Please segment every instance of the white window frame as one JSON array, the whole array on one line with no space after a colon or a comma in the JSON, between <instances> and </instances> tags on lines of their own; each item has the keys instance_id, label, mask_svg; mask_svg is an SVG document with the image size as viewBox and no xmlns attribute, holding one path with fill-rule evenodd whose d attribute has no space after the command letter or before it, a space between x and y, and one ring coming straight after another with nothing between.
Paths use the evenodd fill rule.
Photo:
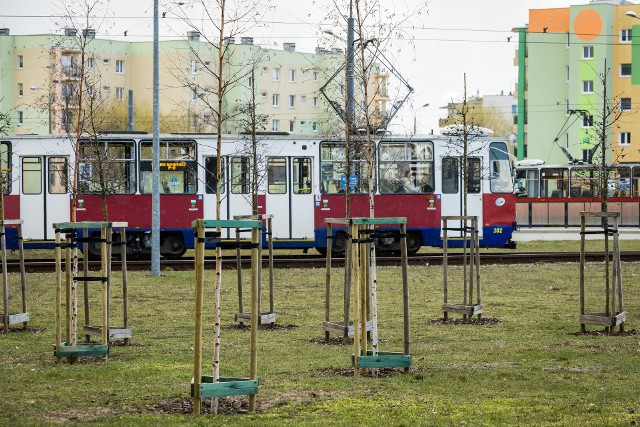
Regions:
<instances>
[{"instance_id":1,"label":"white window frame","mask_svg":"<svg viewBox=\"0 0 640 427\"><path fill-rule=\"evenodd\" d=\"M618 145L621 146L630 146L631 144L630 132L619 132L618 135Z\"/></svg>"},{"instance_id":2,"label":"white window frame","mask_svg":"<svg viewBox=\"0 0 640 427\"><path fill-rule=\"evenodd\" d=\"M279 81L280 79L280 68L278 67L274 67L272 71L272 80L275 81Z\"/></svg>"},{"instance_id":3,"label":"white window frame","mask_svg":"<svg viewBox=\"0 0 640 427\"><path fill-rule=\"evenodd\" d=\"M295 108L295 102L296 96L294 95L289 95L289 100L288 104L289 108Z\"/></svg>"},{"instance_id":4,"label":"white window frame","mask_svg":"<svg viewBox=\"0 0 640 427\"><path fill-rule=\"evenodd\" d=\"M565 75L566 83L569 83L570 81L570 66L568 65L566 65L565 70Z\"/></svg>"},{"instance_id":5,"label":"white window frame","mask_svg":"<svg viewBox=\"0 0 640 427\"><path fill-rule=\"evenodd\" d=\"M87 94L89 97L93 97L94 95L95 94L93 85L89 85L87 88Z\"/></svg>"},{"instance_id":6,"label":"white window frame","mask_svg":"<svg viewBox=\"0 0 640 427\"><path fill-rule=\"evenodd\" d=\"M622 77L626 78L631 77L632 63L621 63L619 69L619 76ZM629 74L623 74L623 66L626 66L624 65L628 65L630 69L630 70Z\"/></svg>"},{"instance_id":7,"label":"white window frame","mask_svg":"<svg viewBox=\"0 0 640 427\"><path fill-rule=\"evenodd\" d=\"M272 130L273 132L277 132L279 127L279 120L277 119L272 119Z\"/></svg>"},{"instance_id":8,"label":"white window frame","mask_svg":"<svg viewBox=\"0 0 640 427\"><path fill-rule=\"evenodd\" d=\"M306 103L306 96L304 95L300 95L300 102L302 103Z\"/></svg>"},{"instance_id":9,"label":"white window frame","mask_svg":"<svg viewBox=\"0 0 640 427\"><path fill-rule=\"evenodd\" d=\"M190 68L191 72L192 75L198 74L197 60L191 60Z\"/></svg>"},{"instance_id":10,"label":"white window frame","mask_svg":"<svg viewBox=\"0 0 640 427\"><path fill-rule=\"evenodd\" d=\"M23 125L24 123L24 112L19 110L17 111L18 117L18 123L19 125Z\"/></svg>"},{"instance_id":11,"label":"white window frame","mask_svg":"<svg viewBox=\"0 0 640 427\"><path fill-rule=\"evenodd\" d=\"M625 112L631 111L632 102L630 97L623 97L625 98L620 98L619 106L619 110ZM623 100L628 100L628 106L623 106Z\"/></svg>"},{"instance_id":12,"label":"white window frame","mask_svg":"<svg viewBox=\"0 0 640 427\"><path fill-rule=\"evenodd\" d=\"M317 71L313 71L313 81L319 81L319 72Z\"/></svg>"},{"instance_id":13,"label":"white window frame","mask_svg":"<svg viewBox=\"0 0 640 427\"><path fill-rule=\"evenodd\" d=\"M17 85L18 97L23 97L24 95L24 87L23 83L18 83Z\"/></svg>"},{"instance_id":14,"label":"white window frame","mask_svg":"<svg viewBox=\"0 0 640 427\"><path fill-rule=\"evenodd\" d=\"M317 132L318 128L317 130L317 122L315 121L313 122L312 123L312 131Z\"/></svg>"},{"instance_id":15,"label":"white window frame","mask_svg":"<svg viewBox=\"0 0 640 427\"><path fill-rule=\"evenodd\" d=\"M296 80L295 71L297 70L293 69L289 69L289 82L295 82Z\"/></svg>"},{"instance_id":16,"label":"white window frame","mask_svg":"<svg viewBox=\"0 0 640 427\"><path fill-rule=\"evenodd\" d=\"M295 122L296 121L290 120L289 123L289 132L294 132Z\"/></svg>"},{"instance_id":17,"label":"white window frame","mask_svg":"<svg viewBox=\"0 0 640 427\"><path fill-rule=\"evenodd\" d=\"M115 94L116 99L120 101L122 101L124 98L124 87L116 87Z\"/></svg>"},{"instance_id":18,"label":"white window frame","mask_svg":"<svg viewBox=\"0 0 640 427\"><path fill-rule=\"evenodd\" d=\"M110 59L108 58L104 58L103 61L103 65L109 65L110 63Z\"/></svg>"},{"instance_id":19,"label":"white window frame","mask_svg":"<svg viewBox=\"0 0 640 427\"><path fill-rule=\"evenodd\" d=\"M318 106L318 97L316 96L313 97L313 102L312 104L314 108L317 108Z\"/></svg>"},{"instance_id":20,"label":"white window frame","mask_svg":"<svg viewBox=\"0 0 640 427\"><path fill-rule=\"evenodd\" d=\"M110 93L110 86L104 85L102 87L102 92L104 93L108 93L106 94Z\"/></svg>"},{"instance_id":21,"label":"white window frame","mask_svg":"<svg viewBox=\"0 0 640 427\"><path fill-rule=\"evenodd\" d=\"M24 67L24 56L22 55L18 55L17 57L18 69L23 69Z\"/></svg>"},{"instance_id":22,"label":"white window frame","mask_svg":"<svg viewBox=\"0 0 640 427\"><path fill-rule=\"evenodd\" d=\"M585 94L592 94L593 92L593 80L583 80L582 83L582 93Z\"/></svg>"},{"instance_id":23,"label":"white window frame","mask_svg":"<svg viewBox=\"0 0 640 427\"><path fill-rule=\"evenodd\" d=\"M115 69L116 74L124 74L124 60L116 60Z\"/></svg>"},{"instance_id":24,"label":"white window frame","mask_svg":"<svg viewBox=\"0 0 640 427\"><path fill-rule=\"evenodd\" d=\"M192 87L191 90L190 100L192 101L196 101L198 98L198 96L197 89Z\"/></svg>"},{"instance_id":25,"label":"white window frame","mask_svg":"<svg viewBox=\"0 0 640 427\"><path fill-rule=\"evenodd\" d=\"M275 107L279 107L279 94L275 93L273 94L272 95L272 106Z\"/></svg>"},{"instance_id":26,"label":"white window frame","mask_svg":"<svg viewBox=\"0 0 640 427\"><path fill-rule=\"evenodd\" d=\"M87 69L92 69L94 66L94 59L93 57L89 57L87 60Z\"/></svg>"},{"instance_id":27,"label":"white window frame","mask_svg":"<svg viewBox=\"0 0 640 427\"><path fill-rule=\"evenodd\" d=\"M593 127L593 115L587 114L586 114L582 116L582 128L589 128Z\"/></svg>"},{"instance_id":28,"label":"white window frame","mask_svg":"<svg viewBox=\"0 0 640 427\"><path fill-rule=\"evenodd\" d=\"M584 45L582 51L582 59L587 60L593 59L594 57L594 46L592 45Z\"/></svg>"},{"instance_id":29,"label":"white window frame","mask_svg":"<svg viewBox=\"0 0 640 427\"><path fill-rule=\"evenodd\" d=\"M632 39L632 29L628 28L624 28L620 30L620 43L631 43Z\"/></svg>"}]
</instances>

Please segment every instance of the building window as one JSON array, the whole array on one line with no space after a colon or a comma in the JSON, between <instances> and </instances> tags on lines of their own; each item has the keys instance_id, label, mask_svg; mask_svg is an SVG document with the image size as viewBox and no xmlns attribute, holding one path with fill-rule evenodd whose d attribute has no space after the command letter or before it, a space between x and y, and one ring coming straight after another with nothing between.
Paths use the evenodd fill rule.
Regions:
<instances>
[{"instance_id":1,"label":"building window","mask_svg":"<svg viewBox=\"0 0 640 427\"><path fill-rule=\"evenodd\" d=\"M190 67L191 73L192 74L197 74L198 72L197 65L197 61L192 59Z\"/></svg>"},{"instance_id":2,"label":"building window","mask_svg":"<svg viewBox=\"0 0 640 427\"><path fill-rule=\"evenodd\" d=\"M103 59L103 64L105 65L109 65L110 61L110 59L106 58Z\"/></svg>"},{"instance_id":3,"label":"building window","mask_svg":"<svg viewBox=\"0 0 640 427\"><path fill-rule=\"evenodd\" d=\"M620 76L623 77L629 77L631 76L632 68L632 64L630 63L626 63L624 64L620 64Z\"/></svg>"},{"instance_id":4,"label":"building window","mask_svg":"<svg viewBox=\"0 0 640 427\"><path fill-rule=\"evenodd\" d=\"M584 114L582 117L583 120L582 127L588 128L593 126L593 115L588 115Z\"/></svg>"},{"instance_id":5,"label":"building window","mask_svg":"<svg viewBox=\"0 0 640 427\"><path fill-rule=\"evenodd\" d=\"M124 74L124 61L122 60L116 60L116 74Z\"/></svg>"},{"instance_id":6,"label":"building window","mask_svg":"<svg viewBox=\"0 0 640 427\"><path fill-rule=\"evenodd\" d=\"M594 46L590 45L588 46L583 46L583 59L593 59L594 55Z\"/></svg>"},{"instance_id":7,"label":"building window","mask_svg":"<svg viewBox=\"0 0 640 427\"><path fill-rule=\"evenodd\" d=\"M631 143L630 136L630 132L620 132L618 135L618 145L623 146L629 146Z\"/></svg>"},{"instance_id":8,"label":"building window","mask_svg":"<svg viewBox=\"0 0 640 427\"><path fill-rule=\"evenodd\" d=\"M18 61L17 59L19 69L23 69L24 67L24 59L23 55L18 55Z\"/></svg>"},{"instance_id":9,"label":"building window","mask_svg":"<svg viewBox=\"0 0 640 427\"><path fill-rule=\"evenodd\" d=\"M631 111L631 98L621 98L620 101L620 111Z\"/></svg>"},{"instance_id":10,"label":"building window","mask_svg":"<svg viewBox=\"0 0 640 427\"><path fill-rule=\"evenodd\" d=\"M317 122L312 122L312 129L313 131L317 131Z\"/></svg>"},{"instance_id":11,"label":"building window","mask_svg":"<svg viewBox=\"0 0 640 427\"><path fill-rule=\"evenodd\" d=\"M590 160L590 150L588 149L583 149L582 152L581 161L585 162L589 162Z\"/></svg>"},{"instance_id":12,"label":"building window","mask_svg":"<svg viewBox=\"0 0 640 427\"><path fill-rule=\"evenodd\" d=\"M198 96L196 88L192 88L191 91L191 101L193 101L197 100Z\"/></svg>"},{"instance_id":13,"label":"building window","mask_svg":"<svg viewBox=\"0 0 640 427\"><path fill-rule=\"evenodd\" d=\"M631 43L632 39L632 30L630 29L621 29L620 32L620 43Z\"/></svg>"},{"instance_id":14,"label":"building window","mask_svg":"<svg viewBox=\"0 0 640 427\"><path fill-rule=\"evenodd\" d=\"M87 60L87 69L92 69L94 65L94 59L93 57L89 57Z\"/></svg>"},{"instance_id":15,"label":"building window","mask_svg":"<svg viewBox=\"0 0 640 427\"><path fill-rule=\"evenodd\" d=\"M294 129L295 121L289 121L289 132L294 132Z\"/></svg>"},{"instance_id":16,"label":"building window","mask_svg":"<svg viewBox=\"0 0 640 427\"><path fill-rule=\"evenodd\" d=\"M289 106L290 108L294 108L295 106L295 95L289 95Z\"/></svg>"},{"instance_id":17,"label":"building window","mask_svg":"<svg viewBox=\"0 0 640 427\"><path fill-rule=\"evenodd\" d=\"M24 115L23 111L18 111L18 124L22 125L24 122Z\"/></svg>"},{"instance_id":18,"label":"building window","mask_svg":"<svg viewBox=\"0 0 640 427\"><path fill-rule=\"evenodd\" d=\"M18 95L19 97L23 97L24 94L23 83L19 83L17 84L18 88Z\"/></svg>"},{"instance_id":19,"label":"building window","mask_svg":"<svg viewBox=\"0 0 640 427\"><path fill-rule=\"evenodd\" d=\"M110 91L110 86L106 86L106 85L102 87L102 92L106 94L108 94Z\"/></svg>"},{"instance_id":20,"label":"building window","mask_svg":"<svg viewBox=\"0 0 640 427\"><path fill-rule=\"evenodd\" d=\"M124 98L124 88L122 87L116 87L116 90L115 95L117 100L122 101Z\"/></svg>"},{"instance_id":21,"label":"building window","mask_svg":"<svg viewBox=\"0 0 640 427\"><path fill-rule=\"evenodd\" d=\"M565 79L568 84L570 80L570 68L568 64L565 68Z\"/></svg>"},{"instance_id":22,"label":"building window","mask_svg":"<svg viewBox=\"0 0 640 427\"><path fill-rule=\"evenodd\" d=\"M279 120L277 119L273 119L272 122L272 131L276 132L277 130L278 132L279 124Z\"/></svg>"},{"instance_id":23,"label":"building window","mask_svg":"<svg viewBox=\"0 0 640 427\"><path fill-rule=\"evenodd\" d=\"M295 82L295 70L291 69L289 71L289 82Z\"/></svg>"},{"instance_id":24,"label":"building window","mask_svg":"<svg viewBox=\"0 0 640 427\"><path fill-rule=\"evenodd\" d=\"M275 81L279 81L280 69L278 68L273 68L272 73L272 80Z\"/></svg>"},{"instance_id":25,"label":"building window","mask_svg":"<svg viewBox=\"0 0 640 427\"><path fill-rule=\"evenodd\" d=\"M593 93L593 80L583 80L582 83L582 93L587 94Z\"/></svg>"},{"instance_id":26,"label":"building window","mask_svg":"<svg viewBox=\"0 0 640 427\"><path fill-rule=\"evenodd\" d=\"M94 87L90 85L87 88L87 93L90 98L92 98L94 95Z\"/></svg>"},{"instance_id":27,"label":"building window","mask_svg":"<svg viewBox=\"0 0 640 427\"><path fill-rule=\"evenodd\" d=\"M313 107L317 107L318 105L318 97L313 97L313 101L312 103Z\"/></svg>"},{"instance_id":28,"label":"building window","mask_svg":"<svg viewBox=\"0 0 640 427\"><path fill-rule=\"evenodd\" d=\"M247 87L249 88L253 88L253 80L252 76L249 76L247 80Z\"/></svg>"},{"instance_id":29,"label":"building window","mask_svg":"<svg viewBox=\"0 0 640 427\"><path fill-rule=\"evenodd\" d=\"M565 99L565 116L570 116L569 105L569 100L567 99Z\"/></svg>"},{"instance_id":30,"label":"building window","mask_svg":"<svg viewBox=\"0 0 640 427\"><path fill-rule=\"evenodd\" d=\"M568 31L566 34L566 47L569 48L570 46L570 34Z\"/></svg>"},{"instance_id":31,"label":"building window","mask_svg":"<svg viewBox=\"0 0 640 427\"><path fill-rule=\"evenodd\" d=\"M319 79L319 73L318 71L314 71L313 74L313 81L318 81Z\"/></svg>"},{"instance_id":32,"label":"building window","mask_svg":"<svg viewBox=\"0 0 640 427\"><path fill-rule=\"evenodd\" d=\"M301 95L300 97L300 101L301 103L305 103L306 101L306 97L305 95Z\"/></svg>"},{"instance_id":33,"label":"building window","mask_svg":"<svg viewBox=\"0 0 640 427\"><path fill-rule=\"evenodd\" d=\"M278 107L279 105L279 94L273 94L272 97L272 106L274 107Z\"/></svg>"}]
</instances>

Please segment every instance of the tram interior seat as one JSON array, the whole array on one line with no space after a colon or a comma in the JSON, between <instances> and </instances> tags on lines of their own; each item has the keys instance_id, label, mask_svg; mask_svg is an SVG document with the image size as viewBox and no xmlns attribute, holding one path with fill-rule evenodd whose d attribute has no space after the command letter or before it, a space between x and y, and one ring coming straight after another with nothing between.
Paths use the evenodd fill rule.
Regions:
<instances>
[{"instance_id":1,"label":"tram interior seat","mask_svg":"<svg viewBox=\"0 0 640 427\"><path fill-rule=\"evenodd\" d=\"M591 190L583 190L582 193L582 197L593 197L593 194Z\"/></svg>"},{"instance_id":2,"label":"tram interior seat","mask_svg":"<svg viewBox=\"0 0 640 427\"><path fill-rule=\"evenodd\" d=\"M551 198L559 198L561 196L560 191L561 190L553 190L551 194Z\"/></svg>"},{"instance_id":3,"label":"tram interior seat","mask_svg":"<svg viewBox=\"0 0 640 427\"><path fill-rule=\"evenodd\" d=\"M380 182L380 192L383 193L394 193L397 187L397 183L396 185L393 180L385 179L381 179Z\"/></svg>"},{"instance_id":4,"label":"tram interior seat","mask_svg":"<svg viewBox=\"0 0 640 427\"><path fill-rule=\"evenodd\" d=\"M580 197L581 195L581 188L579 187L571 187L570 194L571 197Z\"/></svg>"}]
</instances>

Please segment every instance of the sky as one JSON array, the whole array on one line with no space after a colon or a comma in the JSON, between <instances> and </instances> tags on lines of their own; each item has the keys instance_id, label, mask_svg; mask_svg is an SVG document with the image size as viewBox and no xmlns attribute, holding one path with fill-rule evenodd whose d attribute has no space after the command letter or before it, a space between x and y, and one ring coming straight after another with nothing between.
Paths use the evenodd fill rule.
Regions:
<instances>
[{"instance_id":1,"label":"sky","mask_svg":"<svg viewBox=\"0 0 640 427\"><path fill-rule=\"evenodd\" d=\"M393 4L399 12L420 10L420 14L413 13L407 25L402 27L405 36L404 40L395 40L395 50L387 54L400 74L415 90L396 117L391 128L394 133L410 133L415 123L418 133L438 132L438 119L444 116L446 103L461 100L464 90L464 77L466 73L468 95L492 95L513 93L517 79L517 70L514 64L518 37L511 29L527 25L529 9L561 8L576 4L586 4L589 0L378 0L385 4ZM344 34L343 30L326 26L327 10L335 10L335 3L347 5L347 0L271 0L274 7L264 18L265 27L248 31L244 35L254 37L254 42L269 47L282 48L282 42L294 42L298 51L313 52L316 46L343 47L339 40L323 34L321 30L331 29L335 34ZM97 37L124 39L125 30L129 41L149 40L153 33L153 0L104 0L108 5L107 18L100 26ZM53 6L58 0L0 0L0 28L9 28L12 34L39 34L57 32L62 18L54 17L61 12ZM159 0L159 14L166 12L165 19L160 19L160 40L176 39L185 34L187 29L177 17L181 10L192 14L190 6L195 0ZM202 18L193 14L188 17L195 20Z\"/></svg>"}]
</instances>

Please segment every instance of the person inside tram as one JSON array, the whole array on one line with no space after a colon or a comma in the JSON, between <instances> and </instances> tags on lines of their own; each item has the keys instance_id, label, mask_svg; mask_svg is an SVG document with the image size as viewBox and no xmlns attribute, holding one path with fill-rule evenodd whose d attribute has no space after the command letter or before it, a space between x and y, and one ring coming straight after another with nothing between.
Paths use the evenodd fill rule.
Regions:
<instances>
[{"instance_id":1,"label":"person inside tram","mask_svg":"<svg viewBox=\"0 0 640 427\"><path fill-rule=\"evenodd\" d=\"M411 193L418 193L422 190L420 188L414 185L413 179L413 175L411 170L407 170L401 180L402 182L402 192Z\"/></svg>"}]
</instances>

